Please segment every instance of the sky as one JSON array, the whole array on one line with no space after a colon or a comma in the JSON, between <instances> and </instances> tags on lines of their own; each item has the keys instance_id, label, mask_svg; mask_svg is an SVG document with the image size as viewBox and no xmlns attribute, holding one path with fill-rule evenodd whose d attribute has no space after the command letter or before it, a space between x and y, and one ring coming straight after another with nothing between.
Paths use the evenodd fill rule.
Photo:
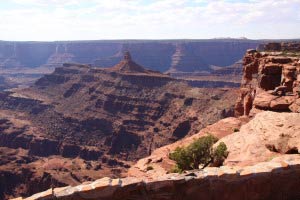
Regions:
<instances>
[{"instance_id":1,"label":"sky","mask_svg":"<svg viewBox=\"0 0 300 200\"><path fill-rule=\"evenodd\" d=\"M300 0L0 0L0 40L23 41L47 41L70 40L89 40L112 39L204 39L224 37L230 37L235 38L244 37L252 39L291 39L300 38Z\"/></svg>"}]
</instances>

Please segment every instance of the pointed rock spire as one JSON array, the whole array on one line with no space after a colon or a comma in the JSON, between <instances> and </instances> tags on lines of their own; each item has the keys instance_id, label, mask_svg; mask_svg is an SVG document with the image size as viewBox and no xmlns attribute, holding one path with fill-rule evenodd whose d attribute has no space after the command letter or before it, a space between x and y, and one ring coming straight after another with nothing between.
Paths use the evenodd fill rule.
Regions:
<instances>
[{"instance_id":1,"label":"pointed rock spire","mask_svg":"<svg viewBox=\"0 0 300 200\"><path fill-rule=\"evenodd\" d=\"M110 69L113 71L117 71L127 73L148 73L148 70L147 70L143 67L139 65L133 61L132 60L131 56L129 51L125 51L124 53L123 60L119 63Z\"/></svg>"},{"instance_id":2,"label":"pointed rock spire","mask_svg":"<svg viewBox=\"0 0 300 200\"><path fill-rule=\"evenodd\" d=\"M124 60L128 61L131 61L131 56L129 51L125 51L124 54L124 58L123 56Z\"/></svg>"}]
</instances>

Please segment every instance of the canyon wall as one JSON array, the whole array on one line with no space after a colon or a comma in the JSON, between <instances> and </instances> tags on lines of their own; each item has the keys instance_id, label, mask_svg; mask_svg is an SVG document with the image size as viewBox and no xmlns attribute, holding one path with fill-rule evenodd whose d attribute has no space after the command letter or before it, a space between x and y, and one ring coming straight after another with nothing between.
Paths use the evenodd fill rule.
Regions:
<instances>
[{"instance_id":1,"label":"canyon wall","mask_svg":"<svg viewBox=\"0 0 300 200\"><path fill-rule=\"evenodd\" d=\"M235 112L236 116L247 115L252 115L263 110L267 110L283 112L300 112L300 102L299 98L300 92L300 45L299 41L294 43L270 43L259 47L260 51L252 50L248 50L243 60L243 76L241 85L240 94L235 107Z\"/></svg>"},{"instance_id":2,"label":"canyon wall","mask_svg":"<svg viewBox=\"0 0 300 200\"><path fill-rule=\"evenodd\" d=\"M261 41L230 39L225 40L177 40L155 41L150 40L126 41L90 41L46 42L10 42L0 41L0 68L13 68L28 67L32 68L42 66L56 67L66 62L88 63L102 67L109 67L118 63L122 58L123 51L129 50L135 58L138 63L151 69L163 72L170 70L171 72L178 71L183 71L190 72L208 70L210 66L226 66L231 65L241 59L246 49L252 48L256 48Z\"/></svg>"}]
</instances>

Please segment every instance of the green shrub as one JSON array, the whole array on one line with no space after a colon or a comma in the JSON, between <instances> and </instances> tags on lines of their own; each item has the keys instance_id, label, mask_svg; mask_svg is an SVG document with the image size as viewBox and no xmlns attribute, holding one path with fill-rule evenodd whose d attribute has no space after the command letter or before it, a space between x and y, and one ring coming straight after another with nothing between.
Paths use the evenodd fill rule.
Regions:
<instances>
[{"instance_id":1,"label":"green shrub","mask_svg":"<svg viewBox=\"0 0 300 200\"><path fill-rule=\"evenodd\" d=\"M180 173L180 174L184 171L178 167L178 165L174 166L170 171L170 173Z\"/></svg>"},{"instance_id":2,"label":"green shrub","mask_svg":"<svg viewBox=\"0 0 300 200\"><path fill-rule=\"evenodd\" d=\"M174 152L170 153L169 158L172 160L176 161L177 168L183 170L187 170L192 169L190 165L191 163L191 155L190 157L189 153L186 148L181 147L177 147Z\"/></svg>"},{"instance_id":3,"label":"green shrub","mask_svg":"<svg viewBox=\"0 0 300 200\"><path fill-rule=\"evenodd\" d=\"M223 164L224 161L228 155L227 147L225 143L224 142L220 142L219 144L214 151L213 156L214 161L214 165L215 165L219 166Z\"/></svg>"},{"instance_id":4,"label":"green shrub","mask_svg":"<svg viewBox=\"0 0 300 200\"><path fill-rule=\"evenodd\" d=\"M228 154L226 145L222 141L214 150L212 145L218 141L217 137L210 135L199 138L186 147L177 147L174 152L169 154L169 158L175 161L177 165L170 171L173 172L180 173L185 170L198 169L200 164L205 167L212 163L215 165L221 165Z\"/></svg>"},{"instance_id":5,"label":"green shrub","mask_svg":"<svg viewBox=\"0 0 300 200\"><path fill-rule=\"evenodd\" d=\"M201 164L206 165L211 160L212 148L213 144L219 140L215 137L211 135L207 135L209 136L202 137L198 139L192 143L187 147L187 151L189 155L191 158L191 165L192 169L198 169L200 163Z\"/></svg>"}]
</instances>

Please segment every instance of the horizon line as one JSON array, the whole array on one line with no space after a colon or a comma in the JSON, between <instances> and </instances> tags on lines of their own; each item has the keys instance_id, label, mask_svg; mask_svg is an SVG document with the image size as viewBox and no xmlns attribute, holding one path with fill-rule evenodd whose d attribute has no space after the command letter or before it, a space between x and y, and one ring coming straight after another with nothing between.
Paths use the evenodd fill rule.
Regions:
<instances>
[{"instance_id":1,"label":"horizon line","mask_svg":"<svg viewBox=\"0 0 300 200\"><path fill-rule=\"evenodd\" d=\"M300 38L287 38L267 39L259 39L243 38L239 38L223 37L225 38L219 37L221 38L196 38L198 39L192 38L188 38L176 39L172 38L168 39L87 39L79 40L81 39L75 40L77 39L73 40L1 40L0 38L0 42L80 42L99 41L175 41L194 40L238 40L261 41L296 41L300 40Z\"/></svg>"}]
</instances>

